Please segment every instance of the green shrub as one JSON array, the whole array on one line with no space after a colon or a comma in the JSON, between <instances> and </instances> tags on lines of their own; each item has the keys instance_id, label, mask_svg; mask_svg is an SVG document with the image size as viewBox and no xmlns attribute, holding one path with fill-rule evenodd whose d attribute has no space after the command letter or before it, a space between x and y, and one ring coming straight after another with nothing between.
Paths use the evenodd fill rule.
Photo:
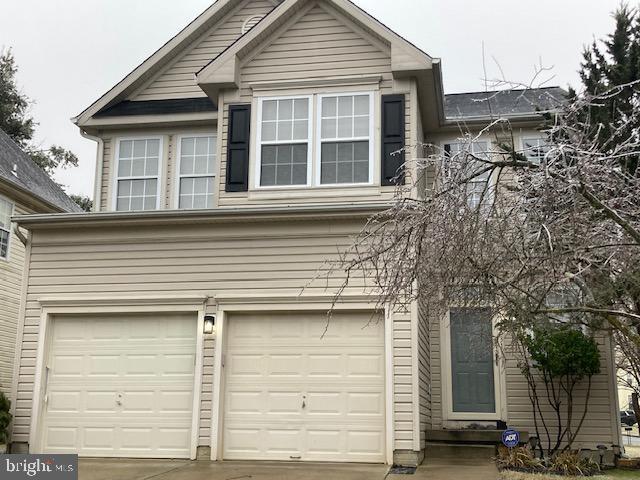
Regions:
<instances>
[{"instance_id":1,"label":"green shrub","mask_svg":"<svg viewBox=\"0 0 640 480\"><path fill-rule=\"evenodd\" d=\"M12 415L10 413L11 403L4 393L0 392L0 444L5 444L8 440L8 428L10 424L12 419Z\"/></svg>"},{"instance_id":2,"label":"green shrub","mask_svg":"<svg viewBox=\"0 0 640 480\"><path fill-rule=\"evenodd\" d=\"M559 453L553 457L549 470L556 474L566 476L590 476L594 475L600 471L600 467L595 461L590 458L581 456L580 452L574 451L568 451Z\"/></svg>"},{"instance_id":3,"label":"green shrub","mask_svg":"<svg viewBox=\"0 0 640 480\"><path fill-rule=\"evenodd\" d=\"M544 471L544 466L540 460L535 457L531 449L528 447L517 447L509 449L508 448L500 447L498 451L497 464L500 469L524 471L529 472L540 472Z\"/></svg>"}]
</instances>

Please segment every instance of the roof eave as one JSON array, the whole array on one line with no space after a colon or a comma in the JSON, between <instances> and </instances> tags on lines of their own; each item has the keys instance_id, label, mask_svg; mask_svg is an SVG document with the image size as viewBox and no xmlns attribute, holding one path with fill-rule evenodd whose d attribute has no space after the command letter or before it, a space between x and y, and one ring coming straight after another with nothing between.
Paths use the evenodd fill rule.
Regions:
<instances>
[{"instance_id":1,"label":"roof eave","mask_svg":"<svg viewBox=\"0 0 640 480\"><path fill-rule=\"evenodd\" d=\"M456 126L462 124L474 125L479 124L485 125L494 122L503 120L513 122L539 122L543 119L543 115L547 113L558 113L554 110L552 111L547 111L538 113L526 114L522 114L483 116L449 117L446 118L442 125L443 127Z\"/></svg>"},{"instance_id":2,"label":"roof eave","mask_svg":"<svg viewBox=\"0 0 640 480\"><path fill-rule=\"evenodd\" d=\"M65 213L41 215L25 215L13 217L13 221L26 228L31 229L55 227L66 228L97 226L150 225L173 223L178 224L245 222L249 221L278 220L283 221L294 219L328 217L334 218L365 217L381 212L390 206L390 202L374 202L363 204L337 204L291 205L256 207L227 207L214 210L164 210L140 212Z\"/></svg>"},{"instance_id":3,"label":"roof eave","mask_svg":"<svg viewBox=\"0 0 640 480\"><path fill-rule=\"evenodd\" d=\"M218 112L202 112L198 113L179 114L145 115L118 116L97 118L93 117L83 122L76 123L76 125L82 129L87 131L103 129L111 129L123 127L144 127L148 126L159 127L180 124L209 124L213 121L218 121Z\"/></svg>"},{"instance_id":4,"label":"roof eave","mask_svg":"<svg viewBox=\"0 0 640 480\"><path fill-rule=\"evenodd\" d=\"M44 210L49 209L53 212L64 213L69 212L64 208L51 202L38 195L16 183L4 177L0 177L0 183L6 187L10 191L17 193L20 198L18 200L24 203L32 202L40 205Z\"/></svg>"},{"instance_id":5,"label":"roof eave","mask_svg":"<svg viewBox=\"0 0 640 480\"><path fill-rule=\"evenodd\" d=\"M109 90L77 116L72 118L72 122L80 127L96 113L106 107L115 100L147 73L164 59L169 57L174 50L179 49L195 34L208 23L216 20L217 17L223 15L227 6L232 3L232 0L217 0L194 20L149 57L122 80Z\"/></svg>"}]
</instances>

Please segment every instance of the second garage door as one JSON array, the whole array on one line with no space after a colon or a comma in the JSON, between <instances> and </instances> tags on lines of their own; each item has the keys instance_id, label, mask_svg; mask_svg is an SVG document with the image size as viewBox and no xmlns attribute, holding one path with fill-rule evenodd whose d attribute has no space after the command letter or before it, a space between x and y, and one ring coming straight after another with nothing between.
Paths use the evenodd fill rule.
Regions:
<instances>
[{"instance_id":1,"label":"second garage door","mask_svg":"<svg viewBox=\"0 0 640 480\"><path fill-rule=\"evenodd\" d=\"M382 321L373 320L370 314L340 314L333 317L325 335L326 315L320 314L281 314L232 316L228 323L225 373L223 456L229 460L285 460L383 463L385 459L385 418L384 327Z\"/></svg>"}]
</instances>

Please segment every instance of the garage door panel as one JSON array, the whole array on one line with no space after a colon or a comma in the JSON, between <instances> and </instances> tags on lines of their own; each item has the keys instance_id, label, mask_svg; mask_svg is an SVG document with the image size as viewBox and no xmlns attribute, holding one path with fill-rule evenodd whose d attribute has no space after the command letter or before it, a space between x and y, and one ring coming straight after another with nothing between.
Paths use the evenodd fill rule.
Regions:
<instances>
[{"instance_id":1,"label":"garage door panel","mask_svg":"<svg viewBox=\"0 0 640 480\"><path fill-rule=\"evenodd\" d=\"M70 376L81 377L84 372L84 365L83 363L84 357L80 355L75 355L61 354L59 355L54 355L50 363L53 371L59 376Z\"/></svg>"},{"instance_id":2,"label":"garage door panel","mask_svg":"<svg viewBox=\"0 0 640 480\"><path fill-rule=\"evenodd\" d=\"M300 378L304 375L303 370L304 356L301 354L273 354L266 357L267 365L267 374L271 377L293 377Z\"/></svg>"},{"instance_id":3,"label":"garage door panel","mask_svg":"<svg viewBox=\"0 0 640 480\"><path fill-rule=\"evenodd\" d=\"M384 375L384 359L382 355L371 355L364 354L360 355L354 354L349 354L347 357L347 376L351 379L368 377L379 378Z\"/></svg>"},{"instance_id":4,"label":"garage door panel","mask_svg":"<svg viewBox=\"0 0 640 480\"><path fill-rule=\"evenodd\" d=\"M384 462L385 421L384 396L384 329L381 322L367 326L371 319L369 314L334 315L325 336L326 318L324 314L302 313L277 315L233 316L227 325L225 376L223 455L228 460L284 460Z\"/></svg>"},{"instance_id":5,"label":"garage door panel","mask_svg":"<svg viewBox=\"0 0 640 480\"><path fill-rule=\"evenodd\" d=\"M262 361L263 356L258 354L244 353L234 353L228 355L228 361L226 365L227 373L229 376L240 377L262 377L264 374L264 365Z\"/></svg>"},{"instance_id":6,"label":"garage door panel","mask_svg":"<svg viewBox=\"0 0 640 480\"><path fill-rule=\"evenodd\" d=\"M53 318L48 363L50 367L47 385L48 397L43 420L44 450L48 453L76 453L87 456L123 456L150 458L188 458L190 454L196 346L196 315L178 314L164 314L160 316L135 315L127 317Z\"/></svg>"}]
</instances>

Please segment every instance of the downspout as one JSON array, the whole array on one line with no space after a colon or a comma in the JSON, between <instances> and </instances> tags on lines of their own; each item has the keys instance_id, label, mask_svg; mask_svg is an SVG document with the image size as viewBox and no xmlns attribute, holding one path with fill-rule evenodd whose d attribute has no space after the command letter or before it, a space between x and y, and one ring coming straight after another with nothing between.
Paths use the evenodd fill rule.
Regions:
<instances>
[{"instance_id":1,"label":"downspout","mask_svg":"<svg viewBox=\"0 0 640 480\"><path fill-rule=\"evenodd\" d=\"M13 375L10 395L11 403L10 412L12 416L12 420L9 427L9 443L12 444L12 437L15 424L14 423L16 415L22 357L26 311L26 306L29 278L29 270L31 259L31 232L26 238L17 225L14 225L14 232L19 239L25 246L25 255L21 283L20 303L14 351Z\"/></svg>"},{"instance_id":2,"label":"downspout","mask_svg":"<svg viewBox=\"0 0 640 480\"><path fill-rule=\"evenodd\" d=\"M94 179L95 178L93 208L93 212L99 212L101 209L101 199L102 175L104 159L104 142L102 138L88 134L88 133L80 128L80 132L83 137L89 140L95 141L97 145L96 163Z\"/></svg>"},{"instance_id":3,"label":"downspout","mask_svg":"<svg viewBox=\"0 0 640 480\"><path fill-rule=\"evenodd\" d=\"M27 237L23 234L18 225L14 225L14 230L13 228L14 233L25 247L27 246L28 242L28 241Z\"/></svg>"}]
</instances>

